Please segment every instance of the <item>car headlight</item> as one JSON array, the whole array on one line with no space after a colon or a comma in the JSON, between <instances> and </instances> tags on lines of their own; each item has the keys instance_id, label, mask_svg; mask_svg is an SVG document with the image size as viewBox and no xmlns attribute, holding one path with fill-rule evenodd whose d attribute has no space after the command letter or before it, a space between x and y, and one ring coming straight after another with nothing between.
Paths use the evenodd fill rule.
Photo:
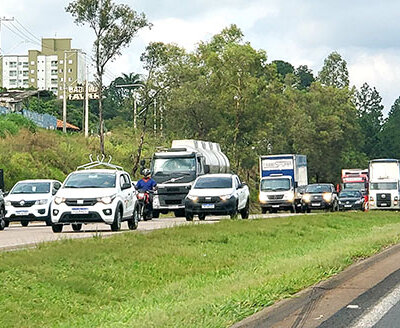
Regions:
<instances>
[{"instance_id":1,"label":"car headlight","mask_svg":"<svg viewBox=\"0 0 400 328\"><path fill-rule=\"evenodd\" d=\"M309 203L311 200L311 195L309 194L304 194L302 198L303 201L307 203Z\"/></svg>"},{"instance_id":2,"label":"car headlight","mask_svg":"<svg viewBox=\"0 0 400 328\"><path fill-rule=\"evenodd\" d=\"M5 206L11 206L11 201L5 200Z\"/></svg>"},{"instance_id":3,"label":"car headlight","mask_svg":"<svg viewBox=\"0 0 400 328\"><path fill-rule=\"evenodd\" d=\"M111 195L113 196L108 196L97 198L97 201L107 205L112 203L115 197L115 195Z\"/></svg>"},{"instance_id":4,"label":"car headlight","mask_svg":"<svg viewBox=\"0 0 400 328\"><path fill-rule=\"evenodd\" d=\"M355 203L356 204L361 204L363 200L359 199L360 200L356 200Z\"/></svg>"},{"instance_id":5,"label":"car headlight","mask_svg":"<svg viewBox=\"0 0 400 328\"><path fill-rule=\"evenodd\" d=\"M198 196L191 195L187 195L187 197L188 199L194 201L195 203L198 199Z\"/></svg>"},{"instance_id":6,"label":"car headlight","mask_svg":"<svg viewBox=\"0 0 400 328\"><path fill-rule=\"evenodd\" d=\"M323 199L327 202L331 202L332 198L332 194L330 193L324 193L323 195Z\"/></svg>"},{"instance_id":7,"label":"car headlight","mask_svg":"<svg viewBox=\"0 0 400 328\"><path fill-rule=\"evenodd\" d=\"M47 199L43 199L41 200L37 200L35 203L35 205L44 205L48 203L48 200Z\"/></svg>"},{"instance_id":8,"label":"car headlight","mask_svg":"<svg viewBox=\"0 0 400 328\"><path fill-rule=\"evenodd\" d=\"M55 197L54 200L55 204L60 205L60 204L65 202L66 199L62 197Z\"/></svg>"},{"instance_id":9,"label":"car headlight","mask_svg":"<svg viewBox=\"0 0 400 328\"><path fill-rule=\"evenodd\" d=\"M260 203L266 203L268 200L268 196L266 194L262 193L259 194L259 199Z\"/></svg>"},{"instance_id":10,"label":"car headlight","mask_svg":"<svg viewBox=\"0 0 400 328\"><path fill-rule=\"evenodd\" d=\"M291 194L287 194L286 200L290 202L293 202L295 197L294 194L295 193L289 193Z\"/></svg>"},{"instance_id":11,"label":"car headlight","mask_svg":"<svg viewBox=\"0 0 400 328\"><path fill-rule=\"evenodd\" d=\"M222 201L226 201L230 199L232 196L231 194L226 194L228 195L223 195L219 196Z\"/></svg>"},{"instance_id":12,"label":"car headlight","mask_svg":"<svg viewBox=\"0 0 400 328\"><path fill-rule=\"evenodd\" d=\"M338 203L341 204L343 203L339 200Z\"/></svg>"}]
</instances>

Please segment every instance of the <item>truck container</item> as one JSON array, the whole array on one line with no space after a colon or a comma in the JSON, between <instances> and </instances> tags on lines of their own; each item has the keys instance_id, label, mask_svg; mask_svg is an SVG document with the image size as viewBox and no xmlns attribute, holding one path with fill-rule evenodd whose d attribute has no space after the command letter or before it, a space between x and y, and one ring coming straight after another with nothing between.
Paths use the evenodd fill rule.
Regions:
<instances>
[{"instance_id":1,"label":"truck container","mask_svg":"<svg viewBox=\"0 0 400 328\"><path fill-rule=\"evenodd\" d=\"M400 162L396 159L374 159L369 162L369 210L399 210L399 191L400 169Z\"/></svg>"},{"instance_id":2,"label":"truck container","mask_svg":"<svg viewBox=\"0 0 400 328\"><path fill-rule=\"evenodd\" d=\"M300 187L304 188L308 184L307 165L307 159L305 155L287 154L285 155L275 155L261 156L259 164L260 170L260 178L259 201L263 213L270 212L276 212L279 210L289 210L293 212L301 210L301 196Z\"/></svg>"},{"instance_id":3,"label":"truck container","mask_svg":"<svg viewBox=\"0 0 400 328\"><path fill-rule=\"evenodd\" d=\"M160 213L167 213L173 210L176 216L185 216L185 199L193 183L198 176L209 173L230 173L230 164L228 159L221 149L219 144L205 141L193 140L174 140L170 148L155 153L152 158L151 165L152 178L157 182L158 188L153 199L153 217L158 217Z\"/></svg>"}]
</instances>

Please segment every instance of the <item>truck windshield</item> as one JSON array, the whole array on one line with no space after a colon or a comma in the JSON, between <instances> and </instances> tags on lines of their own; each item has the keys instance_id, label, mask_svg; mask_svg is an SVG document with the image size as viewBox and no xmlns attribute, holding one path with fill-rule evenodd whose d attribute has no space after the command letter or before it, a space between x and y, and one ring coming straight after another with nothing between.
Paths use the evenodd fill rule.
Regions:
<instances>
[{"instance_id":1,"label":"truck windshield","mask_svg":"<svg viewBox=\"0 0 400 328\"><path fill-rule=\"evenodd\" d=\"M395 182L380 182L378 183L371 183L370 185L370 189L373 190L396 190L397 188L397 183Z\"/></svg>"},{"instance_id":2,"label":"truck windshield","mask_svg":"<svg viewBox=\"0 0 400 328\"><path fill-rule=\"evenodd\" d=\"M190 158L182 158L174 157L172 158L156 158L153 162L153 175L159 175L168 174L174 172L179 172L188 173L192 172L196 170L196 162L194 157Z\"/></svg>"},{"instance_id":3,"label":"truck windshield","mask_svg":"<svg viewBox=\"0 0 400 328\"><path fill-rule=\"evenodd\" d=\"M17 184L11 192L11 194L45 194L50 192L50 183L45 182L31 183L22 183L22 182Z\"/></svg>"},{"instance_id":4,"label":"truck windshield","mask_svg":"<svg viewBox=\"0 0 400 328\"><path fill-rule=\"evenodd\" d=\"M197 180L197 181L193 188L196 189L215 189L232 188L232 181L231 177L202 177Z\"/></svg>"},{"instance_id":5,"label":"truck windshield","mask_svg":"<svg viewBox=\"0 0 400 328\"><path fill-rule=\"evenodd\" d=\"M365 185L366 184L362 182L358 182L356 183L344 183L344 189L349 190L364 190L366 189Z\"/></svg>"},{"instance_id":6,"label":"truck windshield","mask_svg":"<svg viewBox=\"0 0 400 328\"><path fill-rule=\"evenodd\" d=\"M265 179L261 180L261 191L283 191L290 190L290 180L286 178L278 178L274 179Z\"/></svg>"},{"instance_id":7,"label":"truck windshield","mask_svg":"<svg viewBox=\"0 0 400 328\"><path fill-rule=\"evenodd\" d=\"M79 173L73 174L69 176L65 183L64 188L115 188L116 184L116 177L115 173L103 173L99 172L93 173L86 172L84 173Z\"/></svg>"}]
</instances>

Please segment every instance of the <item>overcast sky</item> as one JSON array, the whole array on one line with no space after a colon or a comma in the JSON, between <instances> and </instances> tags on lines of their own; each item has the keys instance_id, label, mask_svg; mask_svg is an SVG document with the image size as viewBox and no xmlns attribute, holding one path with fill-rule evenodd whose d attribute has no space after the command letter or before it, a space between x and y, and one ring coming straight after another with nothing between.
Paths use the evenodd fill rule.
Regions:
<instances>
[{"instance_id":1,"label":"overcast sky","mask_svg":"<svg viewBox=\"0 0 400 328\"><path fill-rule=\"evenodd\" d=\"M121 73L141 72L139 56L150 41L173 42L191 51L200 40L209 40L212 36L231 24L237 24L253 47L266 50L269 61L280 59L287 61L296 66L306 64L317 74L320 70L326 57L333 51L339 52L348 64L351 83L359 87L365 82L376 87L382 97L386 113L400 93L400 2L395 0L383 0L379 1L361 0L346 1L300 0L168 0L116 0L117 3L126 3L138 12L144 12L154 27L150 30L142 31L133 41L130 47L123 50L122 56L108 66L107 81L116 77ZM70 14L66 13L65 8L70 1L56 0L0 0L0 17L15 17L16 23L3 22L1 29L1 48L4 54L24 54L27 49L41 49L38 45L27 40L44 37L65 37L72 38L72 46L91 53L94 36L89 28L76 26ZM29 30L33 35L28 34L23 27Z\"/></svg>"}]
</instances>

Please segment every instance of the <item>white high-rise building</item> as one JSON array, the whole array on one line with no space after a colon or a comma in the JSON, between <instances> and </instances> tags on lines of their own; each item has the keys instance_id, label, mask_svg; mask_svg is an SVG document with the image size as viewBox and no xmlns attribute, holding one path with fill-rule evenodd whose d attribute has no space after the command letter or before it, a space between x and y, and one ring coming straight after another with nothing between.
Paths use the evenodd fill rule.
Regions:
<instances>
[{"instance_id":1,"label":"white high-rise building","mask_svg":"<svg viewBox=\"0 0 400 328\"><path fill-rule=\"evenodd\" d=\"M28 55L5 55L0 58L0 86L8 89L21 88L29 88L29 60Z\"/></svg>"}]
</instances>

